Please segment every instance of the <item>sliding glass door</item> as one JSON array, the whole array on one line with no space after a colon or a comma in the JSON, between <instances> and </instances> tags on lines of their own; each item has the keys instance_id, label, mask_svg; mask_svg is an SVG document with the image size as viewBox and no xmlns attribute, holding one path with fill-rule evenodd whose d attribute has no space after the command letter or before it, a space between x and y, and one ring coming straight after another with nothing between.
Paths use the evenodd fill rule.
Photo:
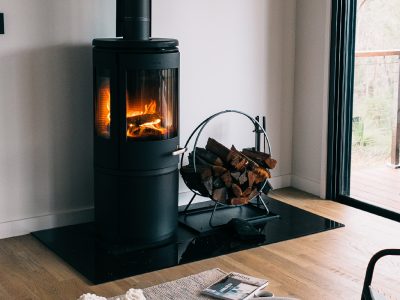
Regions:
<instances>
[{"instance_id":1,"label":"sliding glass door","mask_svg":"<svg viewBox=\"0 0 400 300\"><path fill-rule=\"evenodd\" d=\"M399 92L400 48L400 0L357 0L357 10L353 102L351 168L350 177L350 196L380 207L395 211L400 213L400 177L399 160L400 130L399 108L400 96Z\"/></svg>"},{"instance_id":2,"label":"sliding glass door","mask_svg":"<svg viewBox=\"0 0 400 300\"><path fill-rule=\"evenodd\" d=\"M386 217L400 221L400 177L399 160L400 126L399 109L400 97L399 93L400 47L400 0L332 0L332 20L330 78L328 142L327 197Z\"/></svg>"}]
</instances>

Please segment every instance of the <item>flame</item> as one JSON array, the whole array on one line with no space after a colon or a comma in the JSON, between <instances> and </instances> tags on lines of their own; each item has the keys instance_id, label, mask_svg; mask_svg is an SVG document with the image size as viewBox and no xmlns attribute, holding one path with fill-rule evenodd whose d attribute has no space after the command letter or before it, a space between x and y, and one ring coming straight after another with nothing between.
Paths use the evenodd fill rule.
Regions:
<instances>
[{"instance_id":1,"label":"flame","mask_svg":"<svg viewBox=\"0 0 400 300\"><path fill-rule=\"evenodd\" d=\"M107 117L107 125L108 127L111 121L111 113L110 106L111 105L107 104L107 113L108 111L107 115L106 119Z\"/></svg>"},{"instance_id":2,"label":"flame","mask_svg":"<svg viewBox=\"0 0 400 300\"><path fill-rule=\"evenodd\" d=\"M168 133L168 129L163 126L163 117L157 110L157 101L152 99L146 104L139 106L142 101L131 101L128 97L127 106L127 112L126 116L127 120L127 137L137 138L144 137L160 137ZM99 134L104 137L110 137L111 111L111 97L109 80L100 85L98 92L98 108L96 114L96 127Z\"/></svg>"},{"instance_id":3,"label":"flame","mask_svg":"<svg viewBox=\"0 0 400 300\"><path fill-rule=\"evenodd\" d=\"M145 137L158 136L163 135L167 133L167 128L162 127L162 120L161 116L157 112L157 104L156 100L150 100L150 103L144 105L143 109L136 107L132 109L127 108L127 122L128 126L127 131L127 136L136 138L139 137Z\"/></svg>"},{"instance_id":4,"label":"flame","mask_svg":"<svg viewBox=\"0 0 400 300\"><path fill-rule=\"evenodd\" d=\"M110 104L111 99L110 86L109 80L104 80L99 89L98 94L98 104L97 102L98 108L96 114L96 125L97 131L101 136L106 137L110 137L110 125L111 121Z\"/></svg>"}]
</instances>

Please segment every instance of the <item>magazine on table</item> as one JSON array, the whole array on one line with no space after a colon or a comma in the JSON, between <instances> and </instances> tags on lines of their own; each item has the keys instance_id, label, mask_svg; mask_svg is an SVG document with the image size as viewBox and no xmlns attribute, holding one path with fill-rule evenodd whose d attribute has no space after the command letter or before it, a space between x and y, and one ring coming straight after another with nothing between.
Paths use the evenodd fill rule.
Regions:
<instances>
[{"instance_id":1,"label":"magazine on table","mask_svg":"<svg viewBox=\"0 0 400 300\"><path fill-rule=\"evenodd\" d=\"M202 294L210 296L218 299L237 300L243 300L250 299L254 294L256 292L264 288L268 284L268 280L257 278L242 274L233 272L228 274L224 277L202 291Z\"/></svg>"}]
</instances>

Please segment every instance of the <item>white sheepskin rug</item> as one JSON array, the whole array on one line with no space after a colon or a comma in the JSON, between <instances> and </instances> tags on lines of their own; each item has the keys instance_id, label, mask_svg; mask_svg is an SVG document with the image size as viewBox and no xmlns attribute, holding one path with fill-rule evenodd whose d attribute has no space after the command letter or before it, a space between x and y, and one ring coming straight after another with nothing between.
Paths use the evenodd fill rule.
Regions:
<instances>
[{"instance_id":1,"label":"white sheepskin rug","mask_svg":"<svg viewBox=\"0 0 400 300\"><path fill-rule=\"evenodd\" d=\"M146 299L141 289L129 289L126 294L115 298L115 300L146 300ZM92 294L88 293L81 296L80 296L78 300L107 300L107 298L99 296Z\"/></svg>"}]
</instances>

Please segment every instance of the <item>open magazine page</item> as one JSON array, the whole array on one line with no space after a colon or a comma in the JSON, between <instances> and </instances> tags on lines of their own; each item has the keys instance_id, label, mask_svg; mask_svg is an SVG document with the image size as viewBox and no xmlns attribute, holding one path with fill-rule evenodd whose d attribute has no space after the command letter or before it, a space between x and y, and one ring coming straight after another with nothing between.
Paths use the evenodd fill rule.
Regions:
<instances>
[{"instance_id":1,"label":"open magazine page","mask_svg":"<svg viewBox=\"0 0 400 300\"><path fill-rule=\"evenodd\" d=\"M249 298L257 291L263 288L267 285L268 281L264 279L261 279L253 277L238 273L230 273L225 277L220 280L204 290L202 293L219 299L238 300L244 300Z\"/></svg>"}]
</instances>

